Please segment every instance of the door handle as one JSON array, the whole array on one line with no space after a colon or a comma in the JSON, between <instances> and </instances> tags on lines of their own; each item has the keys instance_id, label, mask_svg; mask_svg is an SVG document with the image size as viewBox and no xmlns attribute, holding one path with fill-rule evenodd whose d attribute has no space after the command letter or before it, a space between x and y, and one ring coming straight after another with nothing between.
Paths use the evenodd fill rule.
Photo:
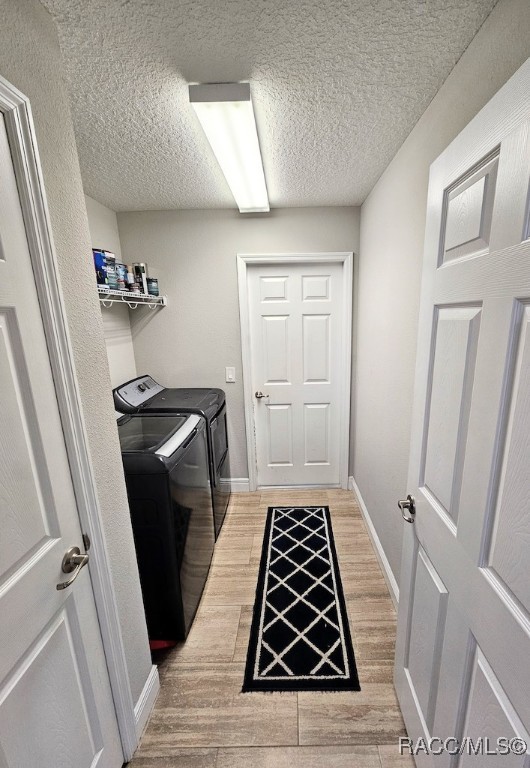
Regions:
<instances>
[{"instance_id":1,"label":"door handle","mask_svg":"<svg viewBox=\"0 0 530 768\"><path fill-rule=\"evenodd\" d=\"M72 574L68 580L57 584L56 587L57 590L63 590L69 587L75 580L84 566L88 564L90 555L89 557L88 551L90 547L90 540L85 533L83 539L87 552L81 553L79 547L70 547L65 553L61 564L61 568L64 573Z\"/></svg>"},{"instance_id":2,"label":"door handle","mask_svg":"<svg viewBox=\"0 0 530 768\"><path fill-rule=\"evenodd\" d=\"M404 520L409 523L414 523L416 511L415 506L415 499L409 494L405 500L398 500L398 506L401 511ZM406 516L405 510L408 510L410 514Z\"/></svg>"},{"instance_id":3,"label":"door handle","mask_svg":"<svg viewBox=\"0 0 530 768\"><path fill-rule=\"evenodd\" d=\"M264 393L260 391L256 391L255 393L255 397L258 399L267 398L270 396L268 394L264 394Z\"/></svg>"}]
</instances>

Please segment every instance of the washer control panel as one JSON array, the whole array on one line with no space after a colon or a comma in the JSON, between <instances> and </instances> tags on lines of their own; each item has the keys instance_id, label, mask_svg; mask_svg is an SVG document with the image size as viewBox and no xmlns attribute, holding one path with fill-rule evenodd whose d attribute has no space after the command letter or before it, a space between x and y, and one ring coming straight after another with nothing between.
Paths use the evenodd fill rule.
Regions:
<instances>
[{"instance_id":1,"label":"washer control panel","mask_svg":"<svg viewBox=\"0 0 530 768\"><path fill-rule=\"evenodd\" d=\"M143 375L115 389L113 392L115 406L117 410L123 413L134 413L146 402L165 388L160 385L149 375Z\"/></svg>"}]
</instances>

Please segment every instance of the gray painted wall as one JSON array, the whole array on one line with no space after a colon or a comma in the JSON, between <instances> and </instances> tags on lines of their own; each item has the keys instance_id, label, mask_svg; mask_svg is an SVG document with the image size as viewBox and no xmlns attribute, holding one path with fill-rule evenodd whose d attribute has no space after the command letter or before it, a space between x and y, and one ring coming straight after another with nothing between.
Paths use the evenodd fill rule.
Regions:
<instances>
[{"instance_id":1,"label":"gray painted wall","mask_svg":"<svg viewBox=\"0 0 530 768\"><path fill-rule=\"evenodd\" d=\"M99 248L113 252L119 261L121 258L121 245L119 235L116 213L104 205L89 196L85 195L85 201L92 246L94 248Z\"/></svg>"},{"instance_id":2,"label":"gray painted wall","mask_svg":"<svg viewBox=\"0 0 530 768\"><path fill-rule=\"evenodd\" d=\"M62 71L62 63L54 25L49 15L39 3L32 0L0 0L0 74L28 96L31 102L51 219L70 335L107 545L113 569L113 575L134 702L138 699L151 668L151 663L118 441L110 392L110 384L101 317L94 281L90 239L76 146Z\"/></svg>"},{"instance_id":3,"label":"gray painted wall","mask_svg":"<svg viewBox=\"0 0 530 768\"><path fill-rule=\"evenodd\" d=\"M164 309L131 316L136 363L139 374L149 372L167 386L210 386L224 388L227 394L232 477L248 479L243 393L236 254L240 252L260 253L281 252L359 251L359 208L332 208L292 209L275 210L265 216L241 215L235 211L224 210L156 211L117 213L123 258L128 262L146 261L150 274L159 278L161 291L169 296L169 306ZM237 379L235 384L225 384L225 366L235 366Z\"/></svg>"},{"instance_id":4,"label":"gray painted wall","mask_svg":"<svg viewBox=\"0 0 530 768\"><path fill-rule=\"evenodd\" d=\"M525 60L530 54L530 3L526 0L500 0L363 205L361 211L361 241L358 274L356 381L354 388L355 425L353 447L353 473L395 576L399 579L401 554L402 524L395 502L406 495L418 316L429 168L430 164Z\"/></svg>"},{"instance_id":5,"label":"gray painted wall","mask_svg":"<svg viewBox=\"0 0 530 768\"><path fill-rule=\"evenodd\" d=\"M107 308L100 304L103 323L104 336L112 388L136 376L136 367L131 330L130 315L131 310L125 305L115 303ZM120 261L121 250L116 213L92 198L85 195L85 199L92 247L99 248L113 252Z\"/></svg>"}]
</instances>

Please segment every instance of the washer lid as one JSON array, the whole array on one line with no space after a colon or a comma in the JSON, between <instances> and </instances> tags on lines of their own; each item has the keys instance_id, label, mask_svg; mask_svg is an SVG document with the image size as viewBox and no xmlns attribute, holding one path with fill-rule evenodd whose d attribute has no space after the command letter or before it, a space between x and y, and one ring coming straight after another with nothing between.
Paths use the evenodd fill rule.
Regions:
<instances>
[{"instance_id":1,"label":"washer lid","mask_svg":"<svg viewBox=\"0 0 530 768\"><path fill-rule=\"evenodd\" d=\"M122 453L158 453L158 449L164 450L170 442L173 447L171 453L161 453L168 456L177 449L196 426L196 422L192 426L188 424L194 416L182 415L135 414L123 417L118 424L118 431ZM185 435L181 430L186 431Z\"/></svg>"}]
</instances>

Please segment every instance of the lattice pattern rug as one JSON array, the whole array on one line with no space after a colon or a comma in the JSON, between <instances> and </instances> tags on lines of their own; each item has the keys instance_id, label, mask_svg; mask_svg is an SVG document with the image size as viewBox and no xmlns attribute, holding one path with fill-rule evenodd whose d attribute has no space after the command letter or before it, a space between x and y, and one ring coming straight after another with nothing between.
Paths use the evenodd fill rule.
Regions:
<instances>
[{"instance_id":1,"label":"lattice pattern rug","mask_svg":"<svg viewBox=\"0 0 530 768\"><path fill-rule=\"evenodd\" d=\"M328 507L275 507L269 507L264 539L247 659L243 691L323 691L360 690Z\"/></svg>"}]
</instances>

